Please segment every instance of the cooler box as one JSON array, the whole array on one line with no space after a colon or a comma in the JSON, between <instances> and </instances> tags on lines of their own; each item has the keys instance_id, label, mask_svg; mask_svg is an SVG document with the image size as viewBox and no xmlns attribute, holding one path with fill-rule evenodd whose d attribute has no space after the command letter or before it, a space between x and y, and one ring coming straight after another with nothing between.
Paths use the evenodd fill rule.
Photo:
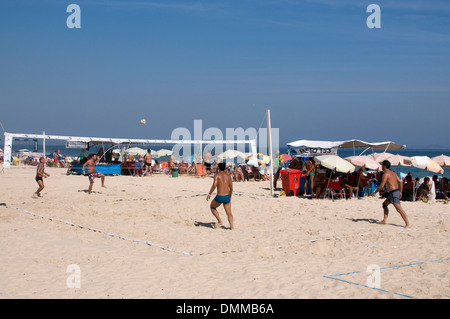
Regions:
<instances>
[{"instance_id":1,"label":"cooler box","mask_svg":"<svg viewBox=\"0 0 450 319\"><path fill-rule=\"evenodd\" d=\"M298 197L301 193L300 189L300 185L301 171L296 169L290 170L291 169L280 170L280 174L282 182L282 188L286 195L290 192L288 191L293 191L293 195Z\"/></svg>"}]
</instances>

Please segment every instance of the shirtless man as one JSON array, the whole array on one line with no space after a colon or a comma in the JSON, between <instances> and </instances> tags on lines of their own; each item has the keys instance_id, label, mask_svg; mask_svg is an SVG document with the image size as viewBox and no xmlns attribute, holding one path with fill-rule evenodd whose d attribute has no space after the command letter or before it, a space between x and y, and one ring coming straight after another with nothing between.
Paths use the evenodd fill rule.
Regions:
<instances>
[{"instance_id":1,"label":"shirtless man","mask_svg":"<svg viewBox=\"0 0 450 319\"><path fill-rule=\"evenodd\" d=\"M101 186L105 188L107 187L104 185L105 175L104 175L100 173L95 170L95 167L99 159L97 155L93 153L90 157L82 167L82 173L85 174L85 166L89 167L88 168L88 175L90 183L89 188L89 194L91 194L94 181L95 178L100 177L101 179Z\"/></svg>"},{"instance_id":2,"label":"shirtless man","mask_svg":"<svg viewBox=\"0 0 450 319\"><path fill-rule=\"evenodd\" d=\"M382 168L384 172L381 183L371 195L372 197L381 190L383 189L386 184L389 192L387 199L383 202L382 206L384 211L384 219L379 224L386 224L389 212L388 205L392 203L405 222L405 228L411 228L411 224L409 222L406 214L401 206L400 199L402 195L403 186L402 182L398 176L394 172L390 170L391 163L386 160L382 162ZM400 189L398 188L400 184Z\"/></svg>"},{"instance_id":3,"label":"shirtless man","mask_svg":"<svg viewBox=\"0 0 450 319\"><path fill-rule=\"evenodd\" d=\"M144 158L145 166L146 170L145 175L148 175L149 171L151 176L152 174L152 160L151 149L148 149L148 151Z\"/></svg>"},{"instance_id":4,"label":"shirtless man","mask_svg":"<svg viewBox=\"0 0 450 319\"><path fill-rule=\"evenodd\" d=\"M232 230L234 229L233 222L233 217L231 211L231 198L233 190L233 185L232 180L229 174L225 171L226 167L225 163L218 163L219 171L214 177L214 181L206 200L209 201L211 195L217 186L217 193L216 197L212 201L210 207L211 211L216 218L218 222L218 226L222 228L223 224L217 210L217 209L222 203L223 205L229 221L230 229Z\"/></svg>"},{"instance_id":5,"label":"shirtless man","mask_svg":"<svg viewBox=\"0 0 450 319\"><path fill-rule=\"evenodd\" d=\"M41 157L39 161L39 163L37 167L35 179L39 186L39 187L35 193L33 194L33 198L40 196L40 193L44 188L43 178L49 177L51 175L49 174L48 174L44 171L45 167L45 161L44 157Z\"/></svg>"},{"instance_id":6,"label":"shirtless man","mask_svg":"<svg viewBox=\"0 0 450 319\"><path fill-rule=\"evenodd\" d=\"M305 173L305 177L304 192L305 196L307 196L307 187L308 181L310 181L311 187L311 197L313 197L314 184L315 166L315 165L312 158L311 157L305 162L304 169Z\"/></svg>"}]
</instances>

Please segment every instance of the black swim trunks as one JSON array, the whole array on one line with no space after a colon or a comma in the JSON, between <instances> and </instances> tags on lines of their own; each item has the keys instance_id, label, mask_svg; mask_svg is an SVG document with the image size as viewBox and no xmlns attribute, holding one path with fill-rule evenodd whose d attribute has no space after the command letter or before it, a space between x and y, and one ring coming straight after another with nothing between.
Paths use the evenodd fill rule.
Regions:
<instances>
[{"instance_id":1,"label":"black swim trunks","mask_svg":"<svg viewBox=\"0 0 450 319\"><path fill-rule=\"evenodd\" d=\"M41 181L43 181L43 178L39 176L36 176L35 178L36 182Z\"/></svg>"}]
</instances>

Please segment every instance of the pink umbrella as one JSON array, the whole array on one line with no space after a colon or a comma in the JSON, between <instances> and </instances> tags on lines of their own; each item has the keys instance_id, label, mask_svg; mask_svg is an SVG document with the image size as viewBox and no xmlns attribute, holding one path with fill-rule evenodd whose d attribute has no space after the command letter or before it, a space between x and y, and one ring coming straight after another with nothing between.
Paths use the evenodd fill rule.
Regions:
<instances>
[{"instance_id":1,"label":"pink umbrella","mask_svg":"<svg viewBox=\"0 0 450 319\"><path fill-rule=\"evenodd\" d=\"M393 166L412 166L411 159L408 157L396 154L384 153L375 153L373 156L375 160L379 163L381 163L385 160L388 160L391 164ZM372 155L368 156L372 158Z\"/></svg>"},{"instance_id":2,"label":"pink umbrella","mask_svg":"<svg viewBox=\"0 0 450 319\"><path fill-rule=\"evenodd\" d=\"M281 156L280 154L280 159L282 162L286 162L290 160L291 160L291 156L290 156L287 154L282 154Z\"/></svg>"},{"instance_id":3,"label":"pink umbrella","mask_svg":"<svg viewBox=\"0 0 450 319\"><path fill-rule=\"evenodd\" d=\"M370 157L366 156L352 156L345 158L345 159L357 167L364 168L372 170L381 170L382 168L380 164L376 161Z\"/></svg>"},{"instance_id":4,"label":"pink umbrella","mask_svg":"<svg viewBox=\"0 0 450 319\"><path fill-rule=\"evenodd\" d=\"M367 155L368 157L373 158L376 162L380 163L392 156L393 156L393 154L383 152L385 153L376 153L369 155Z\"/></svg>"}]
</instances>

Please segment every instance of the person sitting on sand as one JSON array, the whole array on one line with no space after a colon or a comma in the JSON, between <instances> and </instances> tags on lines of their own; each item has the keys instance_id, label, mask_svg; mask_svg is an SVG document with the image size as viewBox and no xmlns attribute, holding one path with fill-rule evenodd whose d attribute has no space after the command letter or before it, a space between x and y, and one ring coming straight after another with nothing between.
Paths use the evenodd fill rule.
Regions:
<instances>
[{"instance_id":1,"label":"person sitting on sand","mask_svg":"<svg viewBox=\"0 0 450 319\"><path fill-rule=\"evenodd\" d=\"M179 165L179 173L181 174L185 174L187 173L187 169L186 165L181 157Z\"/></svg>"},{"instance_id":2,"label":"person sitting on sand","mask_svg":"<svg viewBox=\"0 0 450 319\"><path fill-rule=\"evenodd\" d=\"M346 198L351 200L352 196L356 189L357 191L357 185L356 185L354 176L352 174L346 173L342 178L342 180L341 185L344 190L348 190L348 198L346 194Z\"/></svg>"},{"instance_id":3,"label":"person sitting on sand","mask_svg":"<svg viewBox=\"0 0 450 319\"><path fill-rule=\"evenodd\" d=\"M187 170L187 174L191 175L195 175L197 174L197 170L195 162L192 162L190 166L189 166Z\"/></svg>"},{"instance_id":4,"label":"person sitting on sand","mask_svg":"<svg viewBox=\"0 0 450 319\"><path fill-rule=\"evenodd\" d=\"M318 199L319 197L323 197L325 194L326 189L328 180L326 179L325 174L321 172L321 173L316 174L316 175L314 178L314 186L313 193L316 193L315 198Z\"/></svg>"},{"instance_id":5,"label":"person sitting on sand","mask_svg":"<svg viewBox=\"0 0 450 319\"><path fill-rule=\"evenodd\" d=\"M236 165L234 172L234 176L235 180L239 182L240 181L244 182L245 180L245 179L241 164L240 166L239 164L237 167Z\"/></svg>"},{"instance_id":6,"label":"person sitting on sand","mask_svg":"<svg viewBox=\"0 0 450 319\"><path fill-rule=\"evenodd\" d=\"M445 177L444 176L443 181L442 191L444 199L448 201L450 192L450 186L449 181L447 177Z\"/></svg>"},{"instance_id":7,"label":"person sitting on sand","mask_svg":"<svg viewBox=\"0 0 450 319\"><path fill-rule=\"evenodd\" d=\"M82 173L85 174L85 166L89 167L88 168L88 175L90 184L89 187L89 194L91 194L95 178L100 177L101 179L101 187L106 188L105 184L104 186L105 175L96 171L95 169L99 159L97 155L93 153L82 167Z\"/></svg>"},{"instance_id":8,"label":"person sitting on sand","mask_svg":"<svg viewBox=\"0 0 450 319\"><path fill-rule=\"evenodd\" d=\"M217 209L221 204L223 204L228 220L231 230L234 229L232 212L231 211L231 198L233 191L233 183L231 178L229 174L225 171L226 167L225 163L218 163L219 172L214 176L213 184L208 195L207 194L206 200L209 201L211 195L217 187L217 194L210 204L210 208L212 213L216 218L218 222L218 226L222 228L223 224Z\"/></svg>"},{"instance_id":9,"label":"person sitting on sand","mask_svg":"<svg viewBox=\"0 0 450 319\"><path fill-rule=\"evenodd\" d=\"M402 200L405 201L413 201L414 184L411 175L407 175L405 178L403 186Z\"/></svg>"},{"instance_id":10,"label":"person sitting on sand","mask_svg":"<svg viewBox=\"0 0 450 319\"><path fill-rule=\"evenodd\" d=\"M37 166L35 179L39 186L37 190L33 195L34 198L40 196L40 192L44 189L45 185L44 186L43 178L49 177L50 175L45 172L45 161L44 157L41 157Z\"/></svg>"},{"instance_id":11,"label":"person sitting on sand","mask_svg":"<svg viewBox=\"0 0 450 319\"><path fill-rule=\"evenodd\" d=\"M417 190L417 193L416 200L421 200L429 195L430 191L431 191L432 185L429 183L430 181L429 177L425 177L423 182L419 187Z\"/></svg>"},{"instance_id":12,"label":"person sitting on sand","mask_svg":"<svg viewBox=\"0 0 450 319\"><path fill-rule=\"evenodd\" d=\"M406 214L402 208L400 201L402 195L403 187L402 181L400 179L394 172L390 170L391 164L387 159L382 162L382 168L384 172L381 183L371 195L372 197L386 186L389 192L387 198L382 205L384 213L384 217L380 224L386 224L389 212L388 207L389 204L393 204L397 211L401 216L405 223L405 228L410 228L411 225Z\"/></svg>"}]
</instances>

